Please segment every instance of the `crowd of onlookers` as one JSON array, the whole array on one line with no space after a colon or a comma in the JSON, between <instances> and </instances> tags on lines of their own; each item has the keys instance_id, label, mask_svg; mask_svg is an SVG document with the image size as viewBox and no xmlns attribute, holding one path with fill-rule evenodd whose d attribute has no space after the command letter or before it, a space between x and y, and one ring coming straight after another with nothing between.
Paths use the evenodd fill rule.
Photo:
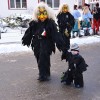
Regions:
<instances>
[{"instance_id":1,"label":"crowd of onlookers","mask_svg":"<svg viewBox=\"0 0 100 100\"><path fill-rule=\"evenodd\" d=\"M93 9L93 10L90 9L90 5L88 4L84 4L83 8L82 6L80 6L74 5L74 9L72 13L73 17L74 15L75 23L74 28L72 30L72 38L75 38L76 35L80 37L82 37L81 32L82 29L84 31L84 35L87 36L92 35L90 34L95 35L99 35L100 33L99 34L100 29L99 26L100 28L100 12L99 3L96 3L94 8ZM75 36L75 31L77 33Z\"/></svg>"}]
</instances>

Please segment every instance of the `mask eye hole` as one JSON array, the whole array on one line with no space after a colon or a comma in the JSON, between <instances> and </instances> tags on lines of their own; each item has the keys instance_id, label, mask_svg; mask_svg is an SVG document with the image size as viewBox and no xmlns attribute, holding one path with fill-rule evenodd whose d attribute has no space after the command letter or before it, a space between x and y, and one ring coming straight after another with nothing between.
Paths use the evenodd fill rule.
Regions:
<instances>
[{"instance_id":1,"label":"mask eye hole","mask_svg":"<svg viewBox=\"0 0 100 100\"><path fill-rule=\"evenodd\" d=\"M47 15L47 13L48 12L44 11L44 15Z\"/></svg>"}]
</instances>

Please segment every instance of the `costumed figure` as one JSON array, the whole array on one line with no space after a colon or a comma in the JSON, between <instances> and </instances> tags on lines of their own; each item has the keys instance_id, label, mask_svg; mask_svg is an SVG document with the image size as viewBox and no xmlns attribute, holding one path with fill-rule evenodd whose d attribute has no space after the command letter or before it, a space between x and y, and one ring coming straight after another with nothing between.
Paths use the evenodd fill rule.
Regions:
<instances>
[{"instance_id":1,"label":"costumed figure","mask_svg":"<svg viewBox=\"0 0 100 100\"><path fill-rule=\"evenodd\" d=\"M91 20L93 17L93 16L90 11L88 7L89 6L84 6L83 11L82 19L83 19L82 23L82 27L84 31L84 35L87 36L89 36L90 35L89 30L91 26Z\"/></svg>"},{"instance_id":2,"label":"costumed figure","mask_svg":"<svg viewBox=\"0 0 100 100\"><path fill-rule=\"evenodd\" d=\"M61 33L60 35L57 29L57 26L54 20L55 20L55 14L54 14L52 9L46 4L44 2L40 2L36 7L36 9L34 11L34 15L33 20L29 23L29 27L26 31L22 39L22 43L23 45L27 45L29 47L31 45L33 51L37 61L39 72L39 76L38 80L41 81L46 81L50 79L50 56L52 53L53 51L55 54L55 47L57 47L60 51L63 50L64 42L62 38Z\"/></svg>"},{"instance_id":3,"label":"costumed figure","mask_svg":"<svg viewBox=\"0 0 100 100\"><path fill-rule=\"evenodd\" d=\"M93 25L92 26L94 35L98 35L98 31L100 31L99 29L100 25L100 12L99 3L96 3L96 7L94 12L93 13Z\"/></svg>"},{"instance_id":4,"label":"costumed figure","mask_svg":"<svg viewBox=\"0 0 100 100\"><path fill-rule=\"evenodd\" d=\"M80 33L80 24L79 17L81 17L81 14L78 10L77 5L74 5L74 9L72 13L73 17L74 15L75 23L74 28L72 30L72 38L76 38L75 37L74 33L77 32L77 36L82 37L82 35Z\"/></svg>"},{"instance_id":5,"label":"costumed figure","mask_svg":"<svg viewBox=\"0 0 100 100\"><path fill-rule=\"evenodd\" d=\"M58 14L57 15L57 21L59 29L59 31L62 35L64 40L65 41L67 50L70 48L70 43L71 31L73 27L75 22L74 23L74 18L72 14L69 12L69 8L67 4L64 4L60 5Z\"/></svg>"},{"instance_id":6,"label":"costumed figure","mask_svg":"<svg viewBox=\"0 0 100 100\"><path fill-rule=\"evenodd\" d=\"M88 66L85 62L84 58L79 54L79 47L75 42L71 47L71 52L67 52L66 55L66 61L68 61L68 69L65 73L64 71L63 74L61 78L61 82L67 84L65 85L69 85L74 84L74 85L76 88L80 88L84 87L83 72L87 70L87 66Z\"/></svg>"}]
</instances>

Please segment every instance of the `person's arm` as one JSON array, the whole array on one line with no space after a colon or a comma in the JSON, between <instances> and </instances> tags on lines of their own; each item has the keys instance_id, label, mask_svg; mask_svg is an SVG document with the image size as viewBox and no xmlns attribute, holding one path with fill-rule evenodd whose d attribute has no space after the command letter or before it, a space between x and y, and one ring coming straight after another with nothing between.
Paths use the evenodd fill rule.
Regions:
<instances>
[{"instance_id":1,"label":"person's arm","mask_svg":"<svg viewBox=\"0 0 100 100\"><path fill-rule=\"evenodd\" d=\"M81 17L81 13L77 10L77 16L78 18Z\"/></svg>"},{"instance_id":2,"label":"person's arm","mask_svg":"<svg viewBox=\"0 0 100 100\"><path fill-rule=\"evenodd\" d=\"M69 21L69 25L71 29L74 27L75 21L74 17L70 12L69 14L69 19L70 17Z\"/></svg>"},{"instance_id":3,"label":"person's arm","mask_svg":"<svg viewBox=\"0 0 100 100\"><path fill-rule=\"evenodd\" d=\"M89 18L93 18L93 16L89 10L88 16Z\"/></svg>"},{"instance_id":4,"label":"person's arm","mask_svg":"<svg viewBox=\"0 0 100 100\"><path fill-rule=\"evenodd\" d=\"M58 14L57 17L57 23L59 27L60 25L60 14Z\"/></svg>"},{"instance_id":5,"label":"person's arm","mask_svg":"<svg viewBox=\"0 0 100 100\"><path fill-rule=\"evenodd\" d=\"M65 43L62 37L61 33L59 33L57 27L56 23L52 20L51 19L49 23L50 27L50 32L52 39L54 42L55 44L56 42L56 47L57 47L59 51L64 51L65 47Z\"/></svg>"},{"instance_id":6,"label":"person's arm","mask_svg":"<svg viewBox=\"0 0 100 100\"><path fill-rule=\"evenodd\" d=\"M23 45L27 45L29 47L31 43L32 37L32 33L34 25L34 22L33 21L29 23L29 27L25 32L24 36L22 38L22 43Z\"/></svg>"},{"instance_id":7,"label":"person's arm","mask_svg":"<svg viewBox=\"0 0 100 100\"><path fill-rule=\"evenodd\" d=\"M79 55L75 60L75 62L77 65L77 70L81 72L82 72L86 71L88 66L85 61L83 57Z\"/></svg>"}]
</instances>

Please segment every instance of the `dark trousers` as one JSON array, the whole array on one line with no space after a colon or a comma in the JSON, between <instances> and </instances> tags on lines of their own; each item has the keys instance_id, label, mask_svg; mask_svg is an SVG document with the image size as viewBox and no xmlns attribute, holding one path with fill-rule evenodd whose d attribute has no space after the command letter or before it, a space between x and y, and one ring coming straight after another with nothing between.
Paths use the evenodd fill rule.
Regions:
<instances>
[{"instance_id":1,"label":"dark trousers","mask_svg":"<svg viewBox=\"0 0 100 100\"><path fill-rule=\"evenodd\" d=\"M70 36L68 37L65 35L63 35L63 38L65 42L67 50L70 49Z\"/></svg>"},{"instance_id":2,"label":"dark trousers","mask_svg":"<svg viewBox=\"0 0 100 100\"><path fill-rule=\"evenodd\" d=\"M71 69L72 70L68 69L67 71L67 75L68 75L66 80L66 84L69 85L72 83L74 83L75 86L79 85L81 87L85 86L84 85L83 78L83 74L78 72L75 72L75 70Z\"/></svg>"},{"instance_id":3,"label":"dark trousers","mask_svg":"<svg viewBox=\"0 0 100 100\"><path fill-rule=\"evenodd\" d=\"M39 75L42 76L50 76L50 55L42 53L40 53L40 55L38 56L40 56L38 61Z\"/></svg>"},{"instance_id":4,"label":"dark trousers","mask_svg":"<svg viewBox=\"0 0 100 100\"><path fill-rule=\"evenodd\" d=\"M60 27L59 31L62 35L64 41L66 45L66 48L67 50L70 49L70 40L71 34L70 36L71 30L68 30L69 36L66 36L65 33L65 29L61 28Z\"/></svg>"},{"instance_id":5,"label":"dark trousers","mask_svg":"<svg viewBox=\"0 0 100 100\"><path fill-rule=\"evenodd\" d=\"M76 87L78 85L82 87L84 86L83 78L83 74L81 73L76 72L74 76L74 83Z\"/></svg>"},{"instance_id":6,"label":"dark trousers","mask_svg":"<svg viewBox=\"0 0 100 100\"><path fill-rule=\"evenodd\" d=\"M39 76L50 76L50 53L48 53L48 49L47 48L48 48L48 45L46 44L46 41L43 41L41 40L41 43L40 42L39 43L37 42L37 45L35 45L33 51L34 51L34 55L35 55L37 62L38 65L38 69L39 69ZM45 43L44 43L45 42ZM38 45L38 46L37 46Z\"/></svg>"}]
</instances>

